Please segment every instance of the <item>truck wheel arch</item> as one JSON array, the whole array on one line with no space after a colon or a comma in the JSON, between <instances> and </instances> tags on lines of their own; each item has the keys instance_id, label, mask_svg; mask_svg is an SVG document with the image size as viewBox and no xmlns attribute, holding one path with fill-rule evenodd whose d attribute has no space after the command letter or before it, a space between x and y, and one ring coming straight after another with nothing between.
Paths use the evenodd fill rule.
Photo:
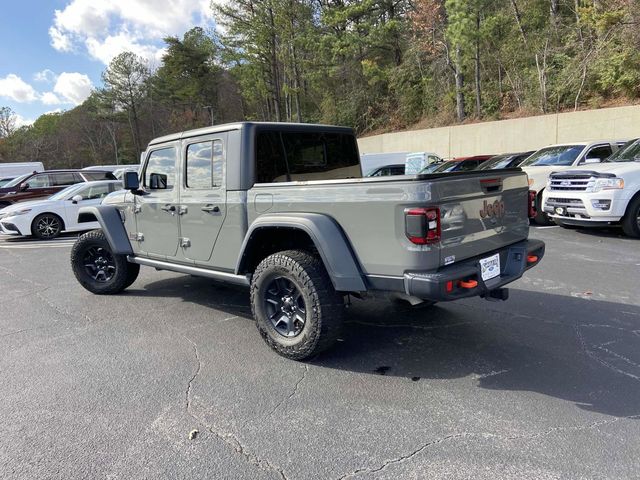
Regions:
<instances>
[{"instance_id":1,"label":"truck wheel arch","mask_svg":"<svg viewBox=\"0 0 640 480\"><path fill-rule=\"evenodd\" d=\"M249 228L241 248L235 274L252 273L252 269L267 255L275 253L274 248L264 247L258 256L254 252L270 238L277 238L275 250L286 250L295 246L300 247L306 241L308 247L314 248L319 254L336 290L344 292L361 292L367 290L360 268L347 239L342 230L335 220L326 215L314 213L293 213L289 214L272 214L259 217ZM279 243L283 236L289 234L295 237L295 244Z\"/></svg>"},{"instance_id":2,"label":"truck wheel arch","mask_svg":"<svg viewBox=\"0 0 640 480\"><path fill-rule=\"evenodd\" d=\"M99 223L113 253L123 255L133 255L133 250L120 214L116 206L109 205L100 205L96 206L89 206L80 208L78 215L78 223L98 222Z\"/></svg>"}]
</instances>

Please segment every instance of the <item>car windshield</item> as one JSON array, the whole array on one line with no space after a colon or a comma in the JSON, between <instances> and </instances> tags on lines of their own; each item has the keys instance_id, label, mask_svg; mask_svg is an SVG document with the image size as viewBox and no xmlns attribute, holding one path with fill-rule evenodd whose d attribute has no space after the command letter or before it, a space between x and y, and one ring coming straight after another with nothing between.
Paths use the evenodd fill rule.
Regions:
<instances>
[{"instance_id":1,"label":"car windshield","mask_svg":"<svg viewBox=\"0 0 640 480\"><path fill-rule=\"evenodd\" d=\"M419 173L420 174L424 174L433 173L438 167L442 165L442 161L437 163L433 163L428 165L422 169Z\"/></svg>"},{"instance_id":2,"label":"car windshield","mask_svg":"<svg viewBox=\"0 0 640 480\"><path fill-rule=\"evenodd\" d=\"M512 155L499 155L481 164L478 168L478 170L486 170L499 169L506 168L513 159L515 157Z\"/></svg>"},{"instance_id":3,"label":"car windshield","mask_svg":"<svg viewBox=\"0 0 640 480\"><path fill-rule=\"evenodd\" d=\"M9 187L13 187L18 185L24 180L33 174L29 173L15 178L11 181L6 184L3 188Z\"/></svg>"},{"instance_id":4,"label":"car windshield","mask_svg":"<svg viewBox=\"0 0 640 480\"><path fill-rule=\"evenodd\" d=\"M629 142L622 147L616 152L604 161L608 162L625 162L640 161L640 139L636 139Z\"/></svg>"},{"instance_id":5,"label":"car windshield","mask_svg":"<svg viewBox=\"0 0 640 480\"><path fill-rule=\"evenodd\" d=\"M75 184L68 187L56 193L48 198L48 200L63 200L72 194L77 192L86 187L86 185L79 185Z\"/></svg>"},{"instance_id":6,"label":"car windshield","mask_svg":"<svg viewBox=\"0 0 640 480\"><path fill-rule=\"evenodd\" d=\"M569 146L557 146L544 148L536 152L519 165L520 167L537 166L569 166L573 164L585 147L584 145L571 145Z\"/></svg>"},{"instance_id":7,"label":"car windshield","mask_svg":"<svg viewBox=\"0 0 640 480\"><path fill-rule=\"evenodd\" d=\"M431 169L431 173L442 173L450 171L456 167L460 162L458 161L445 161L445 162L438 164L437 167L432 170Z\"/></svg>"}]
</instances>

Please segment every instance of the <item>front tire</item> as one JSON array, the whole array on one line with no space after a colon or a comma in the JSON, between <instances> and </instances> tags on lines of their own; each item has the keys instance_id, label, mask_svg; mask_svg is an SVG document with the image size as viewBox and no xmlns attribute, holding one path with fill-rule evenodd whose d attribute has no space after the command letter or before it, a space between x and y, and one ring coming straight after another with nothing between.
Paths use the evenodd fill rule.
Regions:
<instances>
[{"instance_id":1,"label":"front tire","mask_svg":"<svg viewBox=\"0 0 640 480\"><path fill-rule=\"evenodd\" d=\"M554 225L553 221L542 209L542 192L540 192L537 197L536 206L536 214L533 220L537 225L544 226L549 226Z\"/></svg>"},{"instance_id":2,"label":"front tire","mask_svg":"<svg viewBox=\"0 0 640 480\"><path fill-rule=\"evenodd\" d=\"M257 267L252 277L251 288L251 306L258 330L266 343L280 355L293 360L305 360L331 347L337 340L341 330L344 310L344 300L342 295L336 292L320 258L303 251L289 250L268 256Z\"/></svg>"},{"instance_id":3,"label":"front tire","mask_svg":"<svg viewBox=\"0 0 640 480\"><path fill-rule=\"evenodd\" d=\"M640 196L637 196L629 205L626 213L624 219L623 217L622 226L623 230L626 235L633 238L640 238Z\"/></svg>"},{"instance_id":4,"label":"front tire","mask_svg":"<svg viewBox=\"0 0 640 480\"><path fill-rule=\"evenodd\" d=\"M37 238L43 240L51 240L57 238L64 229L63 221L59 216L51 213L44 213L35 217L31 225L31 233Z\"/></svg>"},{"instance_id":5,"label":"front tire","mask_svg":"<svg viewBox=\"0 0 640 480\"><path fill-rule=\"evenodd\" d=\"M77 280L85 289L95 294L114 294L119 293L132 284L137 277L141 266L127 262L125 255L114 255L102 230L94 230L80 236L74 245L71 252L71 266Z\"/></svg>"}]
</instances>

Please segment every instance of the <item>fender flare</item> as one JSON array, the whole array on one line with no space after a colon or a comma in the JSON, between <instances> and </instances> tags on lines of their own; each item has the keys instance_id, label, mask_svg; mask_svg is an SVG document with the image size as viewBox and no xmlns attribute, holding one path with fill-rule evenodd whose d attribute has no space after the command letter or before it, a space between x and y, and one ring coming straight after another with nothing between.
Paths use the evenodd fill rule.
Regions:
<instances>
[{"instance_id":1,"label":"fender flare","mask_svg":"<svg viewBox=\"0 0 640 480\"><path fill-rule=\"evenodd\" d=\"M340 227L334 219L326 215L314 213L279 213L277 214L263 215L251 224L242 245L236 270L236 274L242 272L247 252L256 233L261 230L275 228L288 228L301 230L308 235L318 251L336 290L346 292L362 292L367 290L362 274L348 241Z\"/></svg>"},{"instance_id":2,"label":"fender flare","mask_svg":"<svg viewBox=\"0 0 640 480\"><path fill-rule=\"evenodd\" d=\"M98 222L102 229L113 253L120 255L133 255L133 250L121 217L117 207L110 205L100 205L96 206L88 206L80 208L78 215L78 223Z\"/></svg>"}]
</instances>

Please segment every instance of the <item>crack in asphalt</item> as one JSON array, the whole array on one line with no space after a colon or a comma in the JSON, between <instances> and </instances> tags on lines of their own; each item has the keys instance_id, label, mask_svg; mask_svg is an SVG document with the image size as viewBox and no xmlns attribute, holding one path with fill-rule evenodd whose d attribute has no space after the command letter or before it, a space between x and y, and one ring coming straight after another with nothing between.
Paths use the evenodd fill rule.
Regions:
<instances>
[{"instance_id":1,"label":"crack in asphalt","mask_svg":"<svg viewBox=\"0 0 640 480\"><path fill-rule=\"evenodd\" d=\"M277 403L271 411L267 413L266 418L270 417L272 415L284 404L295 396L301 383L304 381L309 371L309 366L305 363L304 369L300 378L296 382L290 394Z\"/></svg>"},{"instance_id":2,"label":"crack in asphalt","mask_svg":"<svg viewBox=\"0 0 640 480\"><path fill-rule=\"evenodd\" d=\"M197 367L195 372L189 380L185 394L186 408L187 412L191 414L191 405L192 407L191 394L193 384L200 372L202 367L201 361L196 343L186 336L182 335L192 346L197 363Z\"/></svg>"},{"instance_id":3,"label":"crack in asphalt","mask_svg":"<svg viewBox=\"0 0 640 480\"><path fill-rule=\"evenodd\" d=\"M426 443L409 453L386 461L380 467L370 468L360 468L338 478L338 480L343 480L361 475L362 474L373 474L382 471L391 465L404 462L414 457L429 447L449 440L469 435L465 433L459 433L446 436Z\"/></svg>"},{"instance_id":4,"label":"crack in asphalt","mask_svg":"<svg viewBox=\"0 0 640 480\"><path fill-rule=\"evenodd\" d=\"M188 415L202 425L206 427L207 431L226 444L234 449L235 452L243 457L249 463L267 472L271 471L275 473L283 480L288 480L284 471L267 460L259 457L255 454L248 451L240 441L237 436L232 433L221 431L194 412L192 398L192 389L195 381L202 369L202 363L196 343L186 336L182 335L191 345L197 362L197 367L195 371L188 382L185 394L185 409Z\"/></svg>"},{"instance_id":5,"label":"crack in asphalt","mask_svg":"<svg viewBox=\"0 0 640 480\"><path fill-rule=\"evenodd\" d=\"M575 332L581 347L582 352L590 358L601 365L610 370L638 381L640 381L640 376L630 373L620 369L608 362L602 359L598 356L588 347L580 329L580 325L577 320L575 323Z\"/></svg>"},{"instance_id":6,"label":"crack in asphalt","mask_svg":"<svg viewBox=\"0 0 640 480\"><path fill-rule=\"evenodd\" d=\"M427 442L409 453L384 461L380 466L374 467L363 467L341 476L336 480L343 480L367 474L374 474L381 471L394 464L402 463L411 459L425 450L430 447L451 440L455 440L461 438L490 438L506 440L534 440L559 432L574 432L600 428L600 427L616 423L622 420L636 419L640 418L640 414L630 416L620 417L610 420L605 420L591 423L586 425L574 426L564 426L553 427L539 433L513 436L507 436L486 432L475 433L471 432L467 432L452 434Z\"/></svg>"}]
</instances>

